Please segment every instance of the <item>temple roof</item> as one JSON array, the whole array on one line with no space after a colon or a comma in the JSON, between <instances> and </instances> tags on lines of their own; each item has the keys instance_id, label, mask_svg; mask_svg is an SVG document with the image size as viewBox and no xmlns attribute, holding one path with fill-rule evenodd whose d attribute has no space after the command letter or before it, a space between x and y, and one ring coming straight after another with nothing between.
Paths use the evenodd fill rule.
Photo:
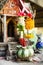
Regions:
<instances>
[{"instance_id":1,"label":"temple roof","mask_svg":"<svg viewBox=\"0 0 43 65\"><path fill-rule=\"evenodd\" d=\"M18 5L17 0L8 0L0 11L0 14L5 14L9 16L16 16L20 10L20 7Z\"/></svg>"},{"instance_id":2,"label":"temple roof","mask_svg":"<svg viewBox=\"0 0 43 65\"><path fill-rule=\"evenodd\" d=\"M28 3L29 5L27 5L26 6L25 1L21 0L7 0L3 7L0 11L1 16L2 15L6 15L5 14L8 16L28 16L32 18L32 12L30 8L32 8L30 6L30 3Z\"/></svg>"}]
</instances>

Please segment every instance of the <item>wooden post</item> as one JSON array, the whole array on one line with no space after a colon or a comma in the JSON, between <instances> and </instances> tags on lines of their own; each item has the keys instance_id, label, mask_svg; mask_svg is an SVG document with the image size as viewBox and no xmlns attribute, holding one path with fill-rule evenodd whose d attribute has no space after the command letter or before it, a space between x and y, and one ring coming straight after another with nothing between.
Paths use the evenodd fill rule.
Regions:
<instances>
[{"instance_id":1,"label":"wooden post","mask_svg":"<svg viewBox=\"0 0 43 65\"><path fill-rule=\"evenodd\" d=\"M7 27L6 20L6 16L5 14L3 19L4 25L4 43L8 42L7 41Z\"/></svg>"}]
</instances>

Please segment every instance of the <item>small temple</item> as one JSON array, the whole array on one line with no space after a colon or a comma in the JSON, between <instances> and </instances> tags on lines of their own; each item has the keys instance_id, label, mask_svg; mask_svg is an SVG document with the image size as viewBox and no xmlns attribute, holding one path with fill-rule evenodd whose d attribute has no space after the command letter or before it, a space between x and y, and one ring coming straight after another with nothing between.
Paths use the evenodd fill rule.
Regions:
<instances>
[{"instance_id":1,"label":"small temple","mask_svg":"<svg viewBox=\"0 0 43 65\"><path fill-rule=\"evenodd\" d=\"M7 0L3 7L0 11L0 22L1 20L0 24L1 28L0 35L1 40L0 38L0 42L5 41L3 42L7 42L7 39L10 37L14 37L14 34L16 34L15 30L16 32L15 25L16 27L15 23L18 21L18 17L21 16L27 16L25 15L29 14L27 15L31 17L31 14L29 10L25 8L23 3L22 0L18 1L19 0ZM26 11L26 12L25 13L25 11ZM2 37L2 38L1 39L1 37ZM4 40L3 41L3 39L4 39Z\"/></svg>"}]
</instances>

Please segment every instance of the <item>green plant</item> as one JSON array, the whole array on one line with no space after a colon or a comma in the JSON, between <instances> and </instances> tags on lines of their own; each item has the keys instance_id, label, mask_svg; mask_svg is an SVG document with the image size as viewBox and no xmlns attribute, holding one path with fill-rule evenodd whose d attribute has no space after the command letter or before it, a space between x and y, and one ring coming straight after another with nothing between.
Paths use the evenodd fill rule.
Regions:
<instances>
[{"instance_id":1,"label":"green plant","mask_svg":"<svg viewBox=\"0 0 43 65\"><path fill-rule=\"evenodd\" d=\"M23 31L24 30L22 25L20 23L19 25L18 23L17 28L19 28L19 31Z\"/></svg>"},{"instance_id":2,"label":"green plant","mask_svg":"<svg viewBox=\"0 0 43 65\"><path fill-rule=\"evenodd\" d=\"M28 0L25 0L25 2L28 2Z\"/></svg>"}]
</instances>

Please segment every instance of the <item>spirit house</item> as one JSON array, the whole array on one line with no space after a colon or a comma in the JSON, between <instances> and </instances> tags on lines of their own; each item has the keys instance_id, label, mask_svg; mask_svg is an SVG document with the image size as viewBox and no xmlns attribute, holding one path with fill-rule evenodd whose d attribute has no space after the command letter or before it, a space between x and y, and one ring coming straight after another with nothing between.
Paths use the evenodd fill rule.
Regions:
<instances>
[{"instance_id":1,"label":"spirit house","mask_svg":"<svg viewBox=\"0 0 43 65\"><path fill-rule=\"evenodd\" d=\"M15 22L17 21L17 17L16 17L18 13L20 10L19 6L17 5L15 0L8 0L0 11L0 42L7 42L8 37L14 37L15 31Z\"/></svg>"},{"instance_id":2,"label":"spirit house","mask_svg":"<svg viewBox=\"0 0 43 65\"><path fill-rule=\"evenodd\" d=\"M29 4L25 6L26 2L25 5L22 0L17 1L19 0L7 0L5 4L4 4L2 9L0 11L0 42L7 42L9 38L14 38L14 36L18 34L15 33L17 33L16 29L17 25L16 27L18 20L19 22L18 18L19 20L19 16L28 16L32 18L32 13L31 15L32 11L30 10L31 6L30 8L30 3L27 3ZM29 7L29 11L28 9ZM24 20L24 19L23 18L23 20ZM21 19L21 21L22 21L22 20Z\"/></svg>"}]
</instances>

